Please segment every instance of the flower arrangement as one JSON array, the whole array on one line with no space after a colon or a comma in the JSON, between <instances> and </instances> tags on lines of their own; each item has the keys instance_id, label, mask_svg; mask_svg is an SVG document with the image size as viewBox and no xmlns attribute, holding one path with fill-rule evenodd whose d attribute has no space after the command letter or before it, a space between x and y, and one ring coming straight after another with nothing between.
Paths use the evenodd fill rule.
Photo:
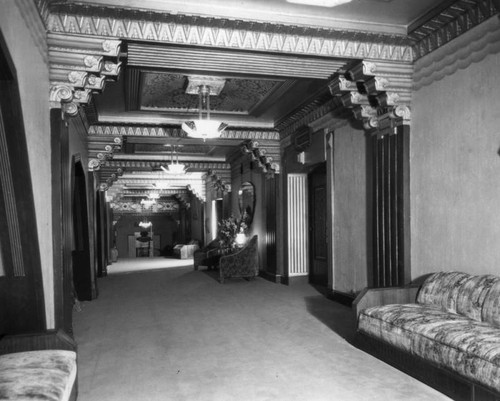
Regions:
<instances>
[{"instance_id":1,"label":"flower arrangement","mask_svg":"<svg viewBox=\"0 0 500 401\"><path fill-rule=\"evenodd\" d=\"M221 248L225 250L231 251L237 247L236 240L236 235L239 233L245 233L248 227L246 223L246 213L244 213L242 217L238 219L233 215L223 220L218 223L218 237Z\"/></svg>"}]
</instances>

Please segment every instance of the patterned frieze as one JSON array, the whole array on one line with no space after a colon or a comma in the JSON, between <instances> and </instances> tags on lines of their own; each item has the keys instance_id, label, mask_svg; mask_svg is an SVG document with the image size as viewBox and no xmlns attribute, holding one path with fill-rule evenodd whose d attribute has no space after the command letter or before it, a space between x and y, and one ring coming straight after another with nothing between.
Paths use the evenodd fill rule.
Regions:
<instances>
[{"instance_id":1,"label":"patterned frieze","mask_svg":"<svg viewBox=\"0 0 500 401\"><path fill-rule=\"evenodd\" d=\"M179 202L174 200L159 200L154 203L150 206L146 206L140 203L140 200L126 201L121 200L111 202L110 205L114 212L121 214L140 213L145 211L154 213L177 212L179 209Z\"/></svg>"},{"instance_id":2,"label":"patterned frieze","mask_svg":"<svg viewBox=\"0 0 500 401\"><path fill-rule=\"evenodd\" d=\"M193 17L177 14L160 13L87 6L81 7L76 6L66 7L62 4L53 8L47 19L48 31L98 37L119 38L167 43L245 50L346 58L395 60L402 61L411 61L413 57L410 43L403 35L388 35L356 31L317 28L313 29L277 24L238 21L225 19Z\"/></svg>"},{"instance_id":3,"label":"patterned frieze","mask_svg":"<svg viewBox=\"0 0 500 401\"><path fill-rule=\"evenodd\" d=\"M444 10L438 15L425 21L417 21L409 29L408 38L413 42L412 46L413 50L414 60L419 59L432 52L455 39L464 33L481 24L500 12L500 2L497 0L475 0L473 1L456 1L449 7Z\"/></svg>"},{"instance_id":4,"label":"patterned frieze","mask_svg":"<svg viewBox=\"0 0 500 401\"><path fill-rule=\"evenodd\" d=\"M154 137L177 138L181 138L186 137L185 132L179 127L138 126L104 125L91 125L89 129L89 135L98 136L135 136ZM230 139L247 140L245 139L268 140L279 140L279 133L274 130L251 130L240 129L236 130L225 130L222 134L221 138Z\"/></svg>"}]
</instances>

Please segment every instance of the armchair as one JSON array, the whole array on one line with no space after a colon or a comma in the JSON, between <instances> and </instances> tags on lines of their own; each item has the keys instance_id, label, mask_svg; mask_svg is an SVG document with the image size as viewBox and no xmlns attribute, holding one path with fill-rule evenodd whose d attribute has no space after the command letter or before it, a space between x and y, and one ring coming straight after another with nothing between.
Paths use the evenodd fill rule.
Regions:
<instances>
[{"instance_id":1,"label":"armchair","mask_svg":"<svg viewBox=\"0 0 500 401\"><path fill-rule=\"evenodd\" d=\"M199 266L208 266L209 269L218 264L220 256L220 246L219 241L216 239L207 244L208 245L203 248L195 251L193 256L194 258L194 270L198 270Z\"/></svg>"},{"instance_id":2,"label":"armchair","mask_svg":"<svg viewBox=\"0 0 500 401\"><path fill-rule=\"evenodd\" d=\"M220 257L219 266L219 280L222 285L225 278L255 278L259 273L258 237L256 234L249 241L242 249L234 253L226 255Z\"/></svg>"}]
</instances>

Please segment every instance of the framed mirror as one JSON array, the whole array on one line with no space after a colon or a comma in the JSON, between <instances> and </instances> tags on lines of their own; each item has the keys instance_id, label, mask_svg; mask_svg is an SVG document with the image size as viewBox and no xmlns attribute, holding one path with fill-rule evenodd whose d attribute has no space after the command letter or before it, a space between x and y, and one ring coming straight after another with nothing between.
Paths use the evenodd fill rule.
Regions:
<instances>
[{"instance_id":1,"label":"framed mirror","mask_svg":"<svg viewBox=\"0 0 500 401\"><path fill-rule=\"evenodd\" d=\"M246 222L249 226L253 220L256 198L255 193L255 189L254 185L250 182L246 182L242 184L240 189L238 193L239 207L241 217L246 211L247 217Z\"/></svg>"}]
</instances>

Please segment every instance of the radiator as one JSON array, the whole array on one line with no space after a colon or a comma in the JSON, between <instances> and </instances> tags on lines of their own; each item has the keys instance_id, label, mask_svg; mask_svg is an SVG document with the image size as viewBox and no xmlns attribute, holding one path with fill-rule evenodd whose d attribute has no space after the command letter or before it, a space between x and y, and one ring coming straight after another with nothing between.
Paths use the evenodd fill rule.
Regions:
<instances>
[{"instance_id":1,"label":"radiator","mask_svg":"<svg viewBox=\"0 0 500 401\"><path fill-rule=\"evenodd\" d=\"M288 203L288 276L299 276L308 274L309 266L308 221L308 195L307 174L289 174L287 179Z\"/></svg>"}]
</instances>

